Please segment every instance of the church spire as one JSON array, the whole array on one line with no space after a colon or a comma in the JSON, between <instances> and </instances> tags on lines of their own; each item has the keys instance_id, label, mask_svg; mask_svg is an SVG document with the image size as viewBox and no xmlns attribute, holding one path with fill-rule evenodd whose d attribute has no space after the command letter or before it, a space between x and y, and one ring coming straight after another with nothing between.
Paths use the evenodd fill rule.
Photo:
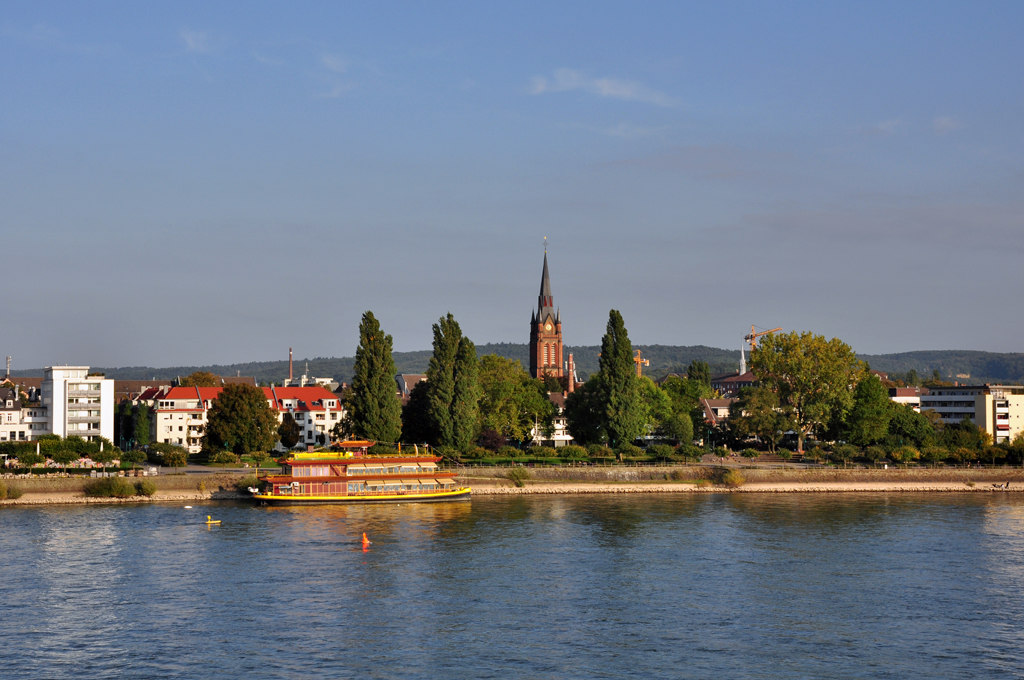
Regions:
<instances>
[{"instance_id":1,"label":"church spire","mask_svg":"<svg viewBox=\"0 0 1024 680\"><path fill-rule=\"evenodd\" d=\"M538 304L538 315L542 320L545 316L545 310L550 311L553 306L553 299L550 282L546 249L546 241L545 248L543 269Z\"/></svg>"},{"instance_id":2,"label":"church spire","mask_svg":"<svg viewBox=\"0 0 1024 680\"><path fill-rule=\"evenodd\" d=\"M560 377L564 375L562 336L560 313L554 305L548 265L545 238L545 249L542 276L537 308L531 316L530 357L530 372L533 377L540 378L547 376Z\"/></svg>"}]
</instances>

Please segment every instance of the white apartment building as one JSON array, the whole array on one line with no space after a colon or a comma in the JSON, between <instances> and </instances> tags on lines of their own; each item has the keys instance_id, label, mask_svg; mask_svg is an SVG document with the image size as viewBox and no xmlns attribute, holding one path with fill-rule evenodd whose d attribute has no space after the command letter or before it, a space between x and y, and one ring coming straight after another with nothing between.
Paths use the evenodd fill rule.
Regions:
<instances>
[{"instance_id":1,"label":"white apartment building","mask_svg":"<svg viewBox=\"0 0 1024 680\"><path fill-rule=\"evenodd\" d=\"M53 366L44 369L44 377L41 388L41 403L39 408L25 410L36 414L25 416L28 424L37 425L45 424L45 428L38 428L35 435L50 433L63 437L76 436L89 440L101 436L112 440L114 433L114 381L101 376L89 376L89 366Z\"/></svg>"},{"instance_id":2,"label":"white apartment building","mask_svg":"<svg viewBox=\"0 0 1024 680\"><path fill-rule=\"evenodd\" d=\"M547 437L542 428L538 427L531 430L532 441L534 445L561 447L572 444L574 440L567 428L567 419L564 412L566 395L562 393L549 393L548 398L557 408L552 420L552 437Z\"/></svg>"},{"instance_id":3,"label":"white apartment building","mask_svg":"<svg viewBox=\"0 0 1024 680\"><path fill-rule=\"evenodd\" d=\"M151 416L151 441L167 443L184 447L191 453L199 453L202 449L202 438L205 433L209 409L224 387L173 387L156 399ZM322 387L262 387L269 406L279 412L279 421L289 411L300 428L300 446L315 445L320 434L326 442L330 437L330 431L344 416L344 411L336 395Z\"/></svg>"},{"instance_id":4,"label":"white apartment building","mask_svg":"<svg viewBox=\"0 0 1024 680\"><path fill-rule=\"evenodd\" d=\"M922 410L930 409L936 412L945 423L954 424L968 418L989 433L997 444L1011 439L1024 429L1024 387L1014 386L982 385L984 386L960 386L933 388L929 394L920 395L920 406Z\"/></svg>"}]
</instances>

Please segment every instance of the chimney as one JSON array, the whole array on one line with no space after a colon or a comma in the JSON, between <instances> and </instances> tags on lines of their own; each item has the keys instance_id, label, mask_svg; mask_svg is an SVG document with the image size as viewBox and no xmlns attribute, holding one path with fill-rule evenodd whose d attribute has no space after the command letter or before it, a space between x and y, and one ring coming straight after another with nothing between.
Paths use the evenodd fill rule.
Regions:
<instances>
[{"instance_id":1,"label":"chimney","mask_svg":"<svg viewBox=\"0 0 1024 680\"><path fill-rule=\"evenodd\" d=\"M289 381L293 380L293 368L292 353L292 349L290 346L289 351Z\"/></svg>"},{"instance_id":2,"label":"chimney","mask_svg":"<svg viewBox=\"0 0 1024 680\"><path fill-rule=\"evenodd\" d=\"M570 353L568 359L567 393L573 393L576 381L575 366L572 352Z\"/></svg>"}]
</instances>

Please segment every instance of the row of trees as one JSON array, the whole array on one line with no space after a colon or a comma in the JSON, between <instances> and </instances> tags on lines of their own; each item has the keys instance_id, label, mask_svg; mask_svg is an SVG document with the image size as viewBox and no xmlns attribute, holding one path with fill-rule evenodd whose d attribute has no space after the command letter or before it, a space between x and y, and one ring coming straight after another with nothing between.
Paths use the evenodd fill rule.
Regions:
<instances>
[{"instance_id":1,"label":"row of trees","mask_svg":"<svg viewBox=\"0 0 1024 680\"><path fill-rule=\"evenodd\" d=\"M87 458L99 464L105 464L115 460L135 464L143 462L146 458L145 453L134 451L122 451L108 440L100 436L91 441L87 441L79 437L73 436L65 438L52 434L46 434L31 442L0 442L0 453L10 458L16 458L22 467L32 467L48 460L63 468L83 458Z\"/></svg>"},{"instance_id":2,"label":"row of trees","mask_svg":"<svg viewBox=\"0 0 1024 680\"><path fill-rule=\"evenodd\" d=\"M937 417L890 401L887 388L844 342L807 332L767 335L751 354L751 365L759 386L742 390L726 429L708 434L701 399L715 396L707 363L693 361L685 376L671 375L659 385L636 374L632 347L621 313L611 309L601 348L598 372L565 399L567 429L579 445L605 445L621 450L645 435L691 447L698 424L698 438L727 439L736 444L756 438L774 452L786 433L795 433L799 452L807 439L846 443L864 450L869 447L959 450L985 447L987 434L969 422L945 427ZM361 319L353 385L345 398L346 417L334 434L373 440L383 444L423 442L464 452L482 444L493 451L509 442L527 443L535 429L550 433L556 410L547 392L563 389L556 379L533 380L518 362L492 355L477 358L476 348L450 313L433 325L433 349L425 382L415 386L404 408L395 392L392 336L383 332L377 319L368 310ZM279 438L287 447L297 443L299 427L287 414L280 425L260 389L229 384L211 407L203 448L243 455L271 449Z\"/></svg>"},{"instance_id":3,"label":"row of trees","mask_svg":"<svg viewBox=\"0 0 1024 680\"><path fill-rule=\"evenodd\" d=\"M336 433L384 443L427 443L460 451L467 451L482 440L496 448L509 439L520 442L528 440L533 427L550 428L555 409L546 396L545 383L530 377L518 362L494 355L478 358L475 345L463 332L454 317L449 313L433 325L433 349L427 371L427 381L414 387L404 408L396 394L392 353L392 337L384 333L374 315L368 311L362 316L352 389L345 402L347 417Z\"/></svg>"},{"instance_id":4,"label":"row of trees","mask_svg":"<svg viewBox=\"0 0 1024 680\"><path fill-rule=\"evenodd\" d=\"M557 409L548 397L548 392L563 391L564 383L555 378L532 379L519 363L493 354L478 358L473 344L450 313L433 325L433 350L425 381L414 388L405 407L399 411L393 378L392 339L382 331L371 311L362 317L352 391L346 400L347 419L337 433L384 442L423 442L464 452L478 445L495 450L510 440L521 444L530 440L535 429L550 435ZM707 363L693 361L686 376L671 376L660 387L649 379L636 376L631 343L621 313L612 309L603 340L598 372L566 399L566 416L571 434L581 445L606 444L620 448L649 433L690 444L695 416L704 421L699 399L713 396Z\"/></svg>"}]
</instances>

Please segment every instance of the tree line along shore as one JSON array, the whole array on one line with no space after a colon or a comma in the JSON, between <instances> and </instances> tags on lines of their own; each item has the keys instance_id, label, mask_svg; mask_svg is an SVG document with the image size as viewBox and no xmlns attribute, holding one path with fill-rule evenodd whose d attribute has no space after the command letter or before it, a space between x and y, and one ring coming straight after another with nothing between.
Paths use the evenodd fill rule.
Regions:
<instances>
[{"instance_id":1,"label":"tree line along shore","mask_svg":"<svg viewBox=\"0 0 1024 680\"><path fill-rule=\"evenodd\" d=\"M766 334L751 354L750 364L757 383L741 390L727 420L710 423L701 402L716 397L707 362L693 361L684 375L671 375L659 383L639 374L624 320L618 310L610 310L597 370L583 383L570 376L533 378L518 362L493 354L481 356L450 313L433 325L433 342L425 380L414 387L404 404L396 391L392 340L370 310L361 318L352 385L339 395L345 414L330 431L331 440L353 438L377 441L370 453L394 455L400 447L425 444L449 463L697 462L711 453L722 459L736 454L750 459L840 464L959 465L1024 464L1024 432L995 445L990 434L967 418L956 424L889 399L886 385L844 342L804 332ZM237 383L225 387L211 404L198 456L170 443L148 443L149 422L145 404L123 404L119 412L123 427L135 432L136 450L122 451L106 440L89 442L46 435L37 442L0 444L0 452L22 465L60 464L82 455L95 461L148 462L180 467L188 462L261 465L297 442L295 421L287 413L280 420L260 388ZM538 440L551 437L557 426L572 436L573 444L562 447L536 446ZM194 373L182 382L198 386L205 376Z\"/></svg>"}]
</instances>

